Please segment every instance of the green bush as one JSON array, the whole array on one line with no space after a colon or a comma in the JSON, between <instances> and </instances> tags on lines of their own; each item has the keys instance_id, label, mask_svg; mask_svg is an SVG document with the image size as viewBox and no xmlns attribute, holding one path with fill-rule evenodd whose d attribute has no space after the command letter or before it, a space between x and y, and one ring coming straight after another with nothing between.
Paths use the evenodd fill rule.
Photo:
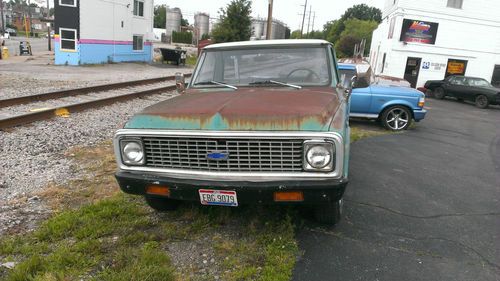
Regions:
<instances>
[{"instance_id":1,"label":"green bush","mask_svg":"<svg viewBox=\"0 0 500 281\"><path fill-rule=\"evenodd\" d=\"M173 31L172 34L172 43L179 43L192 44L192 37L193 37L192 33L188 32L179 32Z\"/></svg>"}]
</instances>

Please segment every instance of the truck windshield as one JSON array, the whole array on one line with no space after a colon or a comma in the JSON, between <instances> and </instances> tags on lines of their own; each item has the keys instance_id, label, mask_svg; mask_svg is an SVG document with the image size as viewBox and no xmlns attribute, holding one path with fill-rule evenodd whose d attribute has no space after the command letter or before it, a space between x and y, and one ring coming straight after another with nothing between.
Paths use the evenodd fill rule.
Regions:
<instances>
[{"instance_id":1,"label":"truck windshield","mask_svg":"<svg viewBox=\"0 0 500 281\"><path fill-rule=\"evenodd\" d=\"M196 87L221 87L209 81L214 81L234 86L251 86L255 87L264 86L287 86L278 83L284 83L303 86L312 86L329 85L332 77L327 49L323 47L295 47L291 48L252 48L236 50L207 50L201 57L192 85Z\"/></svg>"}]
</instances>

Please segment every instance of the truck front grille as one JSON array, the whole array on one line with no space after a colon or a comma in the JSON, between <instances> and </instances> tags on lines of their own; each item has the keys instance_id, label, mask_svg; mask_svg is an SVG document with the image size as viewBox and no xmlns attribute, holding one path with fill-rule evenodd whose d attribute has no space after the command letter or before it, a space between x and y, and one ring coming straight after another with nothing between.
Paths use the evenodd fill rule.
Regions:
<instances>
[{"instance_id":1,"label":"truck front grille","mask_svg":"<svg viewBox=\"0 0 500 281\"><path fill-rule=\"evenodd\" d=\"M297 139L235 139L231 138L225 139L199 138L165 137L142 137L145 148L146 160L146 167L211 171L234 172L302 172L303 146L303 140ZM229 154L227 160L212 160L207 158L207 155L216 152L220 152Z\"/></svg>"}]
</instances>

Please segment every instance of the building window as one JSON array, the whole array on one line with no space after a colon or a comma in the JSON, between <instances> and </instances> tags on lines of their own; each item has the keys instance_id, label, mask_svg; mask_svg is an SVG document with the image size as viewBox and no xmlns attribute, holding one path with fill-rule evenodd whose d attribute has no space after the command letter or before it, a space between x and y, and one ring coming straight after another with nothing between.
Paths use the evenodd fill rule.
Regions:
<instances>
[{"instance_id":1,"label":"building window","mask_svg":"<svg viewBox=\"0 0 500 281\"><path fill-rule=\"evenodd\" d=\"M144 3L143 1L135 0L134 1L133 14L134 16L138 16L143 17L144 15Z\"/></svg>"},{"instance_id":2,"label":"building window","mask_svg":"<svg viewBox=\"0 0 500 281\"><path fill-rule=\"evenodd\" d=\"M463 0L448 0L447 5L447 7L461 9L463 4Z\"/></svg>"},{"instance_id":3,"label":"building window","mask_svg":"<svg viewBox=\"0 0 500 281\"><path fill-rule=\"evenodd\" d=\"M72 29L60 28L60 50L67 51L76 51L77 39L77 31L74 29Z\"/></svg>"},{"instance_id":4,"label":"building window","mask_svg":"<svg viewBox=\"0 0 500 281\"><path fill-rule=\"evenodd\" d=\"M59 0L59 5L61 6L76 7L76 1L78 0Z\"/></svg>"},{"instance_id":5,"label":"building window","mask_svg":"<svg viewBox=\"0 0 500 281\"><path fill-rule=\"evenodd\" d=\"M143 49L143 36L139 35L134 35L133 38L133 50L136 51L142 51Z\"/></svg>"}]
</instances>

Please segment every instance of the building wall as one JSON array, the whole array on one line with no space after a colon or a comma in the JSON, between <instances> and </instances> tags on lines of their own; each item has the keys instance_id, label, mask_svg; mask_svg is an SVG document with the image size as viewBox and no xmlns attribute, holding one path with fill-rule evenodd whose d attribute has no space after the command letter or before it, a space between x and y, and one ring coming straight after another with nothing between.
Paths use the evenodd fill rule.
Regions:
<instances>
[{"instance_id":1,"label":"building wall","mask_svg":"<svg viewBox=\"0 0 500 281\"><path fill-rule=\"evenodd\" d=\"M152 61L152 54L151 43L154 39L153 24L153 0L144 0L144 17L133 16L133 1L127 0L99 1L101 0L87 0L81 5L80 12L81 21L80 28L80 40L81 64L88 64L114 62L139 61L148 62ZM144 47L142 51L133 51L133 35L143 35Z\"/></svg>"},{"instance_id":2,"label":"building wall","mask_svg":"<svg viewBox=\"0 0 500 281\"><path fill-rule=\"evenodd\" d=\"M152 50L151 43L154 39L153 24L153 0L144 0L144 17L133 15L133 0L111 0L107 1L97 0L91 0L79 1L78 8L64 7L57 5L58 0L55 0L56 16L56 33L59 33L59 27L73 28L78 30L78 42L75 54L67 54L69 51L61 51L58 44L56 48L56 64L95 64L113 62L129 62L136 61L149 63L152 59ZM133 50L133 35L142 35L144 44L143 50ZM76 12L77 16L70 14ZM56 40L56 44L61 41Z\"/></svg>"},{"instance_id":3,"label":"building wall","mask_svg":"<svg viewBox=\"0 0 500 281\"><path fill-rule=\"evenodd\" d=\"M404 78L407 57L419 57L431 67L425 68L421 66L417 86L422 86L427 80L444 78L448 59L468 60L466 75L481 77L490 81L495 64L500 64L500 20L495 16L500 8L500 1L476 0L464 0L462 9L451 8L447 7L447 0L423 0L419 1L403 0L387 0L383 13L383 21L374 32L372 42L370 60L377 74L381 73L383 68L383 74ZM404 18L408 19L439 23L435 44L408 43L400 42L400 37ZM389 39L391 21L395 21L393 37ZM386 62L382 68L383 53L386 53Z\"/></svg>"},{"instance_id":4,"label":"building wall","mask_svg":"<svg viewBox=\"0 0 500 281\"><path fill-rule=\"evenodd\" d=\"M55 63L57 65L76 65L80 64L79 44L76 45L76 51L71 51L61 50L60 39L60 28L76 29L76 33L77 41L80 37L79 27L80 19L80 14L79 10L80 4L78 0L76 7L59 6L59 0L54 0L54 41Z\"/></svg>"}]
</instances>

